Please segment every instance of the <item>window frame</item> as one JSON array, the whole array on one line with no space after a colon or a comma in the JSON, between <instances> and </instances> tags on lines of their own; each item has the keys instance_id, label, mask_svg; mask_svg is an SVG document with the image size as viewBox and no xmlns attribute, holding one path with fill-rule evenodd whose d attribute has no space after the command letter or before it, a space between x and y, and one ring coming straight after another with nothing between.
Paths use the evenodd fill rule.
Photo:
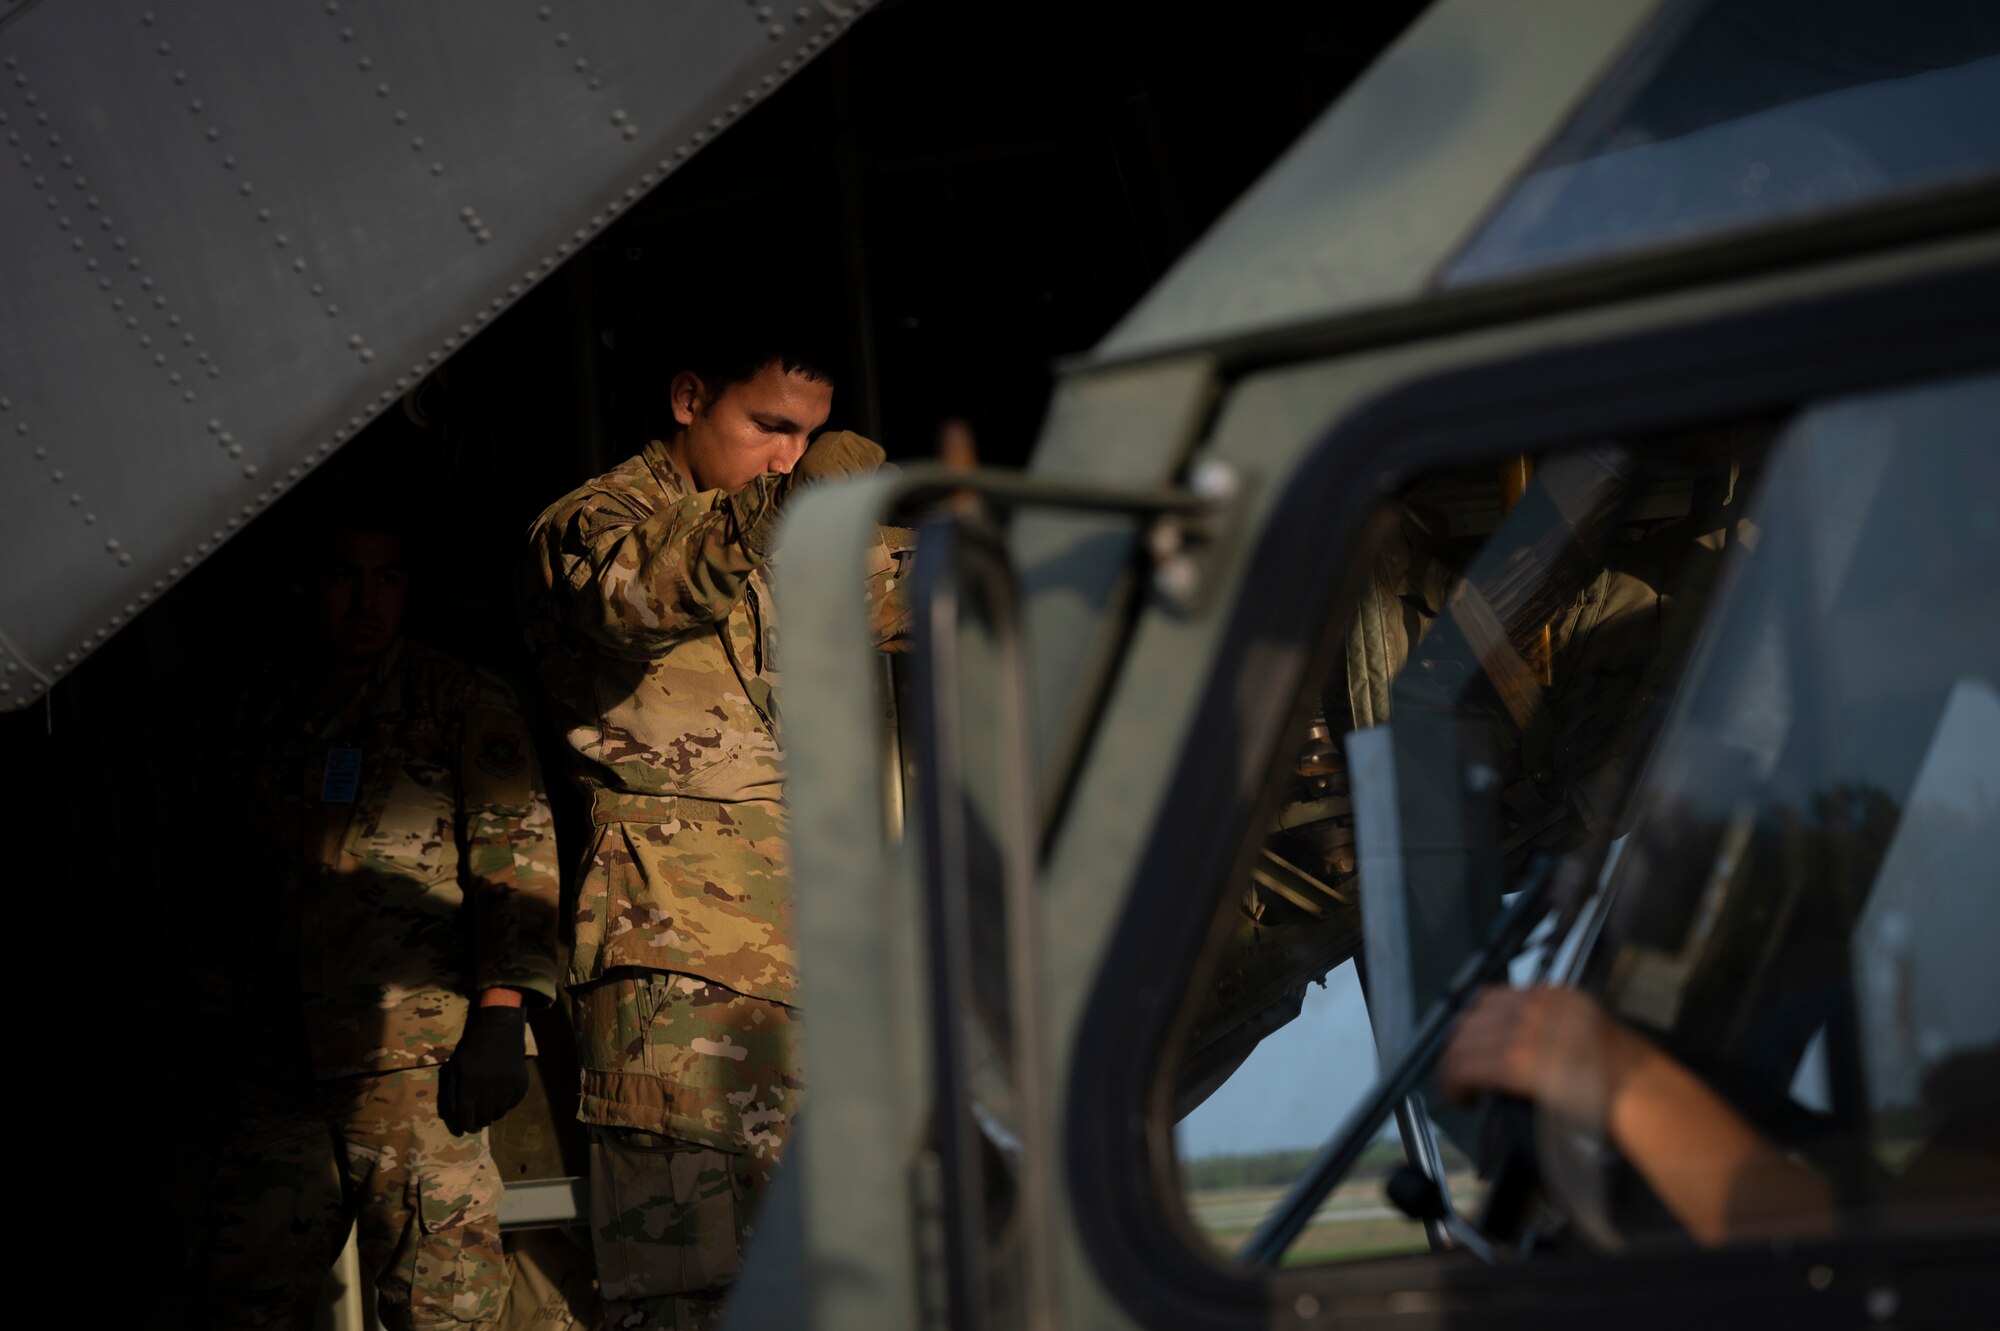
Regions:
<instances>
[{"instance_id":1,"label":"window frame","mask_svg":"<svg viewBox=\"0 0 2000 1331\"><path fill-rule=\"evenodd\" d=\"M1178 1193L1165 1057L1192 1016L1184 999L1225 892L1246 874L1287 757L1284 740L1305 723L1304 681L1321 678L1337 658L1356 593L1371 511L1388 478L1616 433L1665 430L2000 364L2000 324L1984 313L2000 304L2000 258L1989 251L1944 260L1930 271L1786 295L1751 308L1663 316L1607 340L1461 364L1406 380L1329 424L1287 477L1268 521L1250 537L1243 578L1218 639L1227 645L1206 679L1182 750L1090 994L1065 1076L1062 1148L1076 1230L1098 1279L1139 1324L1226 1327L1437 1321L1472 1326L1546 1314L1554 1296L1571 1312L1623 1311L1745 1325L1785 1316L1863 1313L1870 1289L1896 1288L1906 1323L1959 1306L1961 1296L2000 1297L1989 1231L1948 1239L1930 1235L1723 1252L1542 1262L1527 1279L1457 1258L1384 1259L1259 1271L1229 1265L1193 1233ZM1260 735L1238 729L1236 680L1250 643L1298 648L1290 678L1270 680L1295 699ZM1258 754L1268 776L1253 795L1232 787L1221 755ZM1821 1267L1840 1273L1832 1289L1820 1286Z\"/></svg>"}]
</instances>

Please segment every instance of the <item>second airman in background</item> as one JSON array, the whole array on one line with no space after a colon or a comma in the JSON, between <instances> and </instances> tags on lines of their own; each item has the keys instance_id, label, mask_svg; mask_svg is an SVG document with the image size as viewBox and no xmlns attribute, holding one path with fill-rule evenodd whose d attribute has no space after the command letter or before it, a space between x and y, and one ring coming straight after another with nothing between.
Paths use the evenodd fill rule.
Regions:
<instances>
[{"instance_id":1,"label":"second airman in background","mask_svg":"<svg viewBox=\"0 0 2000 1331\"><path fill-rule=\"evenodd\" d=\"M235 1069L197 1257L210 1325L309 1327L350 1225L358 1221L361 1261L389 1328L493 1326L508 1288L497 1217L502 1188L483 1130L520 1099L528 1084L525 1005L554 998L559 887L551 823L531 743L510 692L497 678L399 636L408 573L401 537L367 522L346 522L314 547L308 593L312 622L299 657L243 692L219 783L233 791L217 825L248 832L230 873L209 900L197 1017L218 1063Z\"/></svg>"}]
</instances>

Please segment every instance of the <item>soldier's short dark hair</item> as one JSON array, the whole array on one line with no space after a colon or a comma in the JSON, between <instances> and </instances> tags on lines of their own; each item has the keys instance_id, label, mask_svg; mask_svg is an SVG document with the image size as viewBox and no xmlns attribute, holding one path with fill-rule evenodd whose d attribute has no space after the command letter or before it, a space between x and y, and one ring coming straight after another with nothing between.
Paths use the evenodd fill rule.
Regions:
<instances>
[{"instance_id":1,"label":"soldier's short dark hair","mask_svg":"<svg viewBox=\"0 0 2000 1331\"><path fill-rule=\"evenodd\" d=\"M837 384L838 376L834 346L824 316L816 308L804 307L796 295L778 295L768 298L737 293L680 326L681 349L670 369L675 373L685 371L696 375L714 393L749 380L773 362L785 370L818 382Z\"/></svg>"}]
</instances>

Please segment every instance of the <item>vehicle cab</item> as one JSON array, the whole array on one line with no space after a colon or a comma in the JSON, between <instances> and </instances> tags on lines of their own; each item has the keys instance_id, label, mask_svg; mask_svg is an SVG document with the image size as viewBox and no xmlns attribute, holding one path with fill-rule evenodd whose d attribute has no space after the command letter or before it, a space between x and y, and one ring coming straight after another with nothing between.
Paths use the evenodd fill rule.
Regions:
<instances>
[{"instance_id":1,"label":"vehicle cab","mask_svg":"<svg viewBox=\"0 0 2000 1331\"><path fill-rule=\"evenodd\" d=\"M1989 868L2000 849L2000 471L1987 441L1999 416L2000 26L1979 7L1763 3L1443 3L1433 6L1095 351L1067 369L1026 475L910 472L812 498L787 520L780 584L797 671L790 705L798 900L814 1101L752 1262L737 1325L1464 1326L1557 1322L1963 1324L1989 1305L2000 1196L2000 996L1980 961L2000 938ZM1484 987L1512 983L1569 989L1670 1063L1819 1199L1787 1210L1688 1125L1680 1164L1726 1200L1720 1228L1697 1223L1603 1122L1507 1094L1448 1098L1436 1075L1456 1024ZM852 586L874 522L920 522L915 655L897 683L903 726L886 750L875 733L885 690ZM1292 1135L1255 1178L1205 1167L1195 1153L1280 1104Z\"/></svg>"}]
</instances>

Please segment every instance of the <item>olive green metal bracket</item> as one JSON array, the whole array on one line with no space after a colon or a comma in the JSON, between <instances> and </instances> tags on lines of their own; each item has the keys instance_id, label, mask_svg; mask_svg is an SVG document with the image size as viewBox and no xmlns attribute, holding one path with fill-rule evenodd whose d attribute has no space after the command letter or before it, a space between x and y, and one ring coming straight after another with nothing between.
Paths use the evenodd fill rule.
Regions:
<instances>
[{"instance_id":1,"label":"olive green metal bracket","mask_svg":"<svg viewBox=\"0 0 2000 1331\"><path fill-rule=\"evenodd\" d=\"M982 1273L976 1138L965 1071L967 854L958 816L965 787L956 724L958 668L951 649L969 585L995 638L1002 745L1007 969L1013 1030L1012 1074L1022 1109L1019 1187L1027 1214L1041 1214L1055 1196L1053 1132L1038 1121L1048 1102L1038 1083L1053 1072L1040 1028L1038 960L1042 930L1033 849L1034 802L1018 594L990 516L1027 507L1129 515L1143 522L1154 593L1169 607L1198 588L1198 550L1213 538L1237 485L1228 468L1199 468L1190 489L1123 487L925 466L802 495L781 533L777 598L793 653L809 645L811 669L794 664L788 741L803 1006L816 1024L806 1063L814 1110L803 1118L798 1197L813 1250L769 1256L771 1263L796 1261L805 1309L818 1326L860 1325L894 1307L908 1324L962 1320L985 1301L968 1295ZM915 859L894 843L884 747L876 733L880 676L861 610L863 559L878 524L930 510L915 568L916 768L923 784L909 799ZM1020 1300L1029 1326L1052 1321L1055 1259L1044 1235L1028 1235ZM928 1225L885 1179L920 1181L938 1170ZM880 1089L890 1084L910 1091L885 1113Z\"/></svg>"}]
</instances>

